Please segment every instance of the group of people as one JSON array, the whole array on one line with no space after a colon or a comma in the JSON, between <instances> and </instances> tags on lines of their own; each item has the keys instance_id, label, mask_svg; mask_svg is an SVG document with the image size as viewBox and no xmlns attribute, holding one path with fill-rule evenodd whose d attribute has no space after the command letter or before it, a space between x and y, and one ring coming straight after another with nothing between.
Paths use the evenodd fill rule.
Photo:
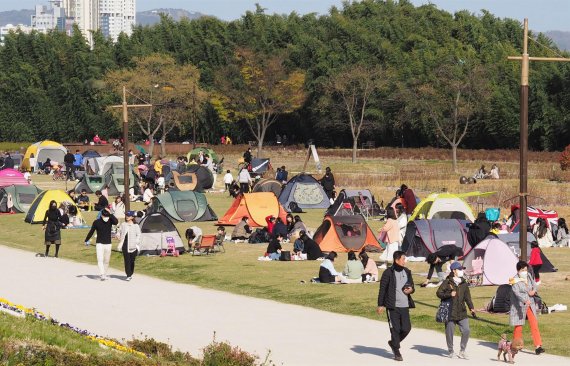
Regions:
<instances>
[{"instance_id":1,"label":"group of people","mask_svg":"<svg viewBox=\"0 0 570 366\"><path fill-rule=\"evenodd\" d=\"M485 169L485 165L482 165L479 169L474 175L473 178L476 179L500 179L499 173L499 169L497 165L493 164L491 169L492 170L488 171Z\"/></svg>"},{"instance_id":2,"label":"group of people","mask_svg":"<svg viewBox=\"0 0 570 366\"><path fill-rule=\"evenodd\" d=\"M357 260L356 253L352 251L348 252L347 262L342 272L338 272L334 266L334 262L338 255L335 251L331 251L325 258L319 268L318 280L322 283L343 283L348 284L353 283L374 282L378 281L378 268L375 261L364 251L359 252Z\"/></svg>"}]
</instances>

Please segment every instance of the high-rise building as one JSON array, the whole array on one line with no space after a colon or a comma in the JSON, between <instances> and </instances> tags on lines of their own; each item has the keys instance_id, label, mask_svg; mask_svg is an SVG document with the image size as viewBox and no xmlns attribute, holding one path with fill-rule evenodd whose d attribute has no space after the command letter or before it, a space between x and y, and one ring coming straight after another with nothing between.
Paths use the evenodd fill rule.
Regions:
<instances>
[{"instance_id":1,"label":"high-rise building","mask_svg":"<svg viewBox=\"0 0 570 366\"><path fill-rule=\"evenodd\" d=\"M103 34L114 42L116 41L120 33L132 34L132 28L134 27L136 19L136 0L99 0L100 18L100 28Z\"/></svg>"},{"instance_id":2,"label":"high-rise building","mask_svg":"<svg viewBox=\"0 0 570 366\"><path fill-rule=\"evenodd\" d=\"M74 15L74 20L83 34L87 41L90 46L93 46L93 33L99 29L100 25L99 8L99 4L100 0L75 0Z\"/></svg>"},{"instance_id":3,"label":"high-rise building","mask_svg":"<svg viewBox=\"0 0 570 366\"><path fill-rule=\"evenodd\" d=\"M62 0L50 0L50 6L42 5L35 5L35 13L31 17L31 27L35 30L43 32L54 29L65 30L65 21L66 15L64 10L61 5Z\"/></svg>"}]
</instances>

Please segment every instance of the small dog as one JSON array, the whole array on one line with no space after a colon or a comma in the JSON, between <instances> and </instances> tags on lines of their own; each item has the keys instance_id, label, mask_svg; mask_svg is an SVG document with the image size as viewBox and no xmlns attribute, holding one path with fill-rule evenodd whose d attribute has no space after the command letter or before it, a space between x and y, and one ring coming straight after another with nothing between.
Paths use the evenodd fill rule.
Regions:
<instances>
[{"instance_id":1,"label":"small dog","mask_svg":"<svg viewBox=\"0 0 570 366\"><path fill-rule=\"evenodd\" d=\"M500 340L498 344L498 353L497 358L500 362L501 354L503 355L504 362L507 362L511 364L515 364L514 360L515 356L523 347L523 343L522 339L518 339L511 341L513 342L508 341L506 334L502 334ZM507 359L508 356L508 361Z\"/></svg>"}]
</instances>

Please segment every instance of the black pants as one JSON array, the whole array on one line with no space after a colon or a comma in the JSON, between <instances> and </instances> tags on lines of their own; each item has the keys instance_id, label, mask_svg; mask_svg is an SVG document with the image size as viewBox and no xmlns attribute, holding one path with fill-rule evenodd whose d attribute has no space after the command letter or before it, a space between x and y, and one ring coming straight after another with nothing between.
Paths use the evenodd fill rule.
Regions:
<instances>
[{"instance_id":1,"label":"black pants","mask_svg":"<svg viewBox=\"0 0 570 366\"><path fill-rule=\"evenodd\" d=\"M391 344L394 349L398 355L400 346L400 342L404 340L411 330L411 323L409 313L409 308L397 308L393 309L387 309L387 313L391 336Z\"/></svg>"},{"instance_id":2,"label":"black pants","mask_svg":"<svg viewBox=\"0 0 570 366\"><path fill-rule=\"evenodd\" d=\"M535 281L540 281L540 274L539 272L542 266L542 264L538 265L533 265L532 268L534 273Z\"/></svg>"},{"instance_id":3,"label":"black pants","mask_svg":"<svg viewBox=\"0 0 570 366\"><path fill-rule=\"evenodd\" d=\"M67 179L71 180L74 179L75 171L75 166L72 164L66 164L66 167Z\"/></svg>"},{"instance_id":4,"label":"black pants","mask_svg":"<svg viewBox=\"0 0 570 366\"><path fill-rule=\"evenodd\" d=\"M127 277L131 277L133 275L135 267L135 261L138 254L138 250L133 251L135 252L129 253L128 251L128 247L127 243L124 243L122 251L123 252L125 271Z\"/></svg>"},{"instance_id":5,"label":"black pants","mask_svg":"<svg viewBox=\"0 0 570 366\"><path fill-rule=\"evenodd\" d=\"M240 183L241 193L249 193L249 183Z\"/></svg>"},{"instance_id":6,"label":"black pants","mask_svg":"<svg viewBox=\"0 0 570 366\"><path fill-rule=\"evenodd\" d=\"M231 187L231 183L225 183L225 190L228 191L229 191Z\"/></svg>"}]
</instances>

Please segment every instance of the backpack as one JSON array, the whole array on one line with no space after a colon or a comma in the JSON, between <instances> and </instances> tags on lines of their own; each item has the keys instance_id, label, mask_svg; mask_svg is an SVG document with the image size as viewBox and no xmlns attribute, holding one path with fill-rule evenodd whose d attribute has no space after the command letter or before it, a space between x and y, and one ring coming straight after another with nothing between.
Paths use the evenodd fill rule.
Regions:
<instances>
[{"instance_id":1,"label":"backpack","mask_svg":"<svg viewBox=\"0 0 570 366\"><path fill-rule=\"evenodd\" d=\"M292 213L301 213L303 212L301 208L300 208L296 202L293 201L289 203L289 211Z\"/></svg>"},{"instance_id":2,"label":"backpack","mask_svg":"<svg viewBox=\"0 0 570 366\"><path fill-rule=\"evenodd\" d=\"M498 287L495 295L492 299L487 309L489 312L500 313L508 313L510 310L510 306L512 289L511 285L507 284L503 284Z\"/></svg>"},{"instance_id":3,"label":"backpack","mask_svg":"<svg viewBox=\"0 0 570 366\"><path fill-rule=\"evenodd\" d=\"M281 251L280 257L279 260L282 261L291 261L291 255L290 251Z\"/></svg>"}]
</instances>

